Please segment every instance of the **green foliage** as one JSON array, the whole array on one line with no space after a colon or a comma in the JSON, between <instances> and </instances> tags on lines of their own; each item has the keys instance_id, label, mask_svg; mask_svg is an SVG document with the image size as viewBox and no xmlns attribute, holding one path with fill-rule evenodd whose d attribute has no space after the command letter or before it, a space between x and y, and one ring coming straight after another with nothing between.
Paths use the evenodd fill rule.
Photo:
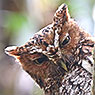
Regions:
<instances>
[{"instance_id":1,"label":"green foliage","mask_svg":"<svg viewBox=\"0 0 95 95\"><path fill-rule=\"evenodd\" d=\"M30 95L34 94L32 95L44 95L43 90L38 87L39 86L34 85L34 87L32 91L32 94Z\"/></svg>"},{"instance_id":2,"label":"green foliage","mask_svg":"<svg viewBox=\"0 0 95 95\"><path fill-rule=\"evenodd\" d=\"M7 24L7 29L12 32L16 32L20 29L21 29L22 26L27 22L27 18L21 14L17 13L14 12L14 13L9 14L9 16L7 16L7 19L5 23Z\"/></svg>"}]
</instances>

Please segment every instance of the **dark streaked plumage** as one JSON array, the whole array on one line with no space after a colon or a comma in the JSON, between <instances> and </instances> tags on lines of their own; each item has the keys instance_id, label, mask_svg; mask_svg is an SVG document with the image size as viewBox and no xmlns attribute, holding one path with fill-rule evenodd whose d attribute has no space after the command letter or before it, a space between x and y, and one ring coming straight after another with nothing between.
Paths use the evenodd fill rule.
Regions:
<instances>
[{"instance_id":1,"label":"dark streaked plumage","mask_svg":"<svg viewBox=\"0 0 95 95\"><path fill-rule=\"evenodd\" d=\"M13 56L17 59L18 59L20 63L21 63L23 68L39 85L43 90L44 88L45 95L91 95L91 86L92 76L91 69L93 65L92 52L95 42L92 40L90 35L86 33L83 29L81 29L73 19L71 19L69 14L68 11L67 5L63 4L58 8L58 9L54 15L53 22L49 25L44 28L35 34L34 37L29 40L24 46L16 47L9 47L5 49L5 52L11 56Z\"/></svg>"}]
</instances>

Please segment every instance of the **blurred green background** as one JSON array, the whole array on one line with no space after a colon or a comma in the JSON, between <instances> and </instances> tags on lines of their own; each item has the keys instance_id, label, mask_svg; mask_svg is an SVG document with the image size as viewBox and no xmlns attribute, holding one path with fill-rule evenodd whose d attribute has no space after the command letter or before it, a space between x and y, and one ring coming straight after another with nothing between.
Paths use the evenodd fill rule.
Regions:
<instances>
[{"instance_id":1,"label":"blurred green background","mask_svg":"<svg viewBox=\"0 0 95 95\"><path fill-rule=\"evenodd\" d=\"M45 26L52 22L52 19L55 11L58 7L60 5L63 3L65 3L68 5L70 14L71 14L71 17L75 19L79 25L94 37L95 35L95 0L0 0L0 95L43 95L43 92L26 72L22 70L21 66L17 63L16 64L15 59L8 56L4 53L4 49L8 46L13 45L22 45L28 41L34 34L34 33L38 31Z\"/></svg>"}]
</instances>

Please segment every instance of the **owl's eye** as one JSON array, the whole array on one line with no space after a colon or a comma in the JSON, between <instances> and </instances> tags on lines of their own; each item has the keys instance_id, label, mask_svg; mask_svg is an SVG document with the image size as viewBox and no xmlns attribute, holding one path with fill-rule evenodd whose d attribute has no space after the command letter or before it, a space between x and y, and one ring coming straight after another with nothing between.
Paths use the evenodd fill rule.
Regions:
<instances>
[{"instance_id":1,"label":"owl's eye","mask_svg":"<svg viewBox=\"0 0 95 95\"><path fill-rule=\"evenodd\" d=\"M62 43L62 45L66 45L69 41L70 40L70 36L68 35Z\"/></svg>"},{"instance_id":2,"label":"owl's eye","mask_svg":"<svg viewBox=\"0 0 95 95\"><path fill-rule=\"evenodd\" d=\"M70 40L70 36L68 35L67 35L61 44L62 47L68 44Z\"/></svg>"},{"instance_id":3,"label":"owl's eye","mask_svg":"<svg viewBox=\"0 0 95 95\"><path fill-rule=\"evenodd\" d=\"M39 65L48 60L48 58L44 55L39 58L34 60L35 64L38 64Z\"/></svg>"}]
</instances>

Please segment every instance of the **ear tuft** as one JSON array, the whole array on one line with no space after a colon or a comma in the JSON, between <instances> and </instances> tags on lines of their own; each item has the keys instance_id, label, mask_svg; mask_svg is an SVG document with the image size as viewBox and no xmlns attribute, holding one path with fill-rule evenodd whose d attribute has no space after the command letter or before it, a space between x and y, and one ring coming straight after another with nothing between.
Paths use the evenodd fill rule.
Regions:
<instances>
[{"instance_id":1,"label":"ear tuft","mask_svg":"<svg viewBox=\"0 0 95 95\"><path fill-rule=\"evenodd\" d=\"M15 46L9 46L11 47L7 47L5 50L5 53L11 56L17 56L18 54L17 49L19 48Z\"/></svg>"},{"instance_id":2,"label":"ear tuft","mask_svg":"<svg viewBox=\"0 0 95 95\"><path fill-rule=\"evenodd\" d=\"M53 20L54 26L63 26L65 22L67 22L70 18L70 16L68 12L68 8L66 4L62 4L58 9L54 15L54 19Z\"/></svg>"}]
</instances>

